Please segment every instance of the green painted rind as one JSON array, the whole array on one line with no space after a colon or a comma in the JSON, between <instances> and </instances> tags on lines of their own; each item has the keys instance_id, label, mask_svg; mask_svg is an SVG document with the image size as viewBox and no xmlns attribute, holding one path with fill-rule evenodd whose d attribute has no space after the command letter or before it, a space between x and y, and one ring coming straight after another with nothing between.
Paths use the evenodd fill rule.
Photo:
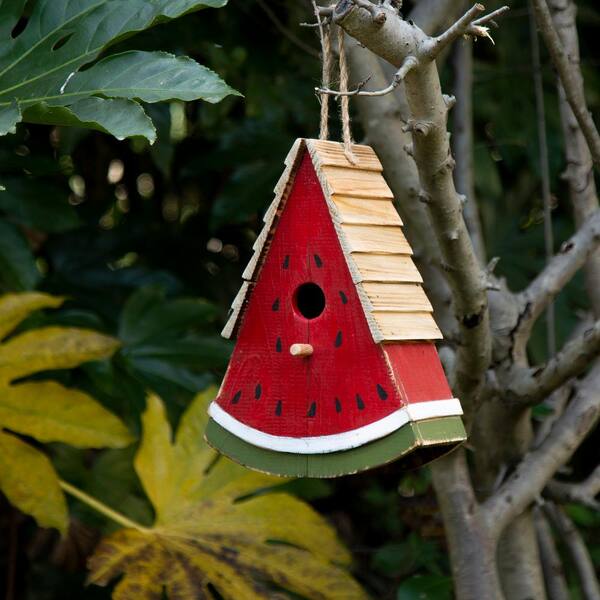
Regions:
<instances>
[{"instance_id":1,"label":"green painted rind","mask_svg":"<svg viewBox=\"0 0 600 600\"><path fill-rule=\"evenodd\" d=\"M237 462L251 469L274 475L286 477L301 477L328 478L352 474L398 460L398 465L404 468L414 468L427 463L445 454L466 439L466 433L460 417L447 417L409 423L390 435L355 449L335 453L307 455L277 452L257 447L238 438L223 428L210 418L205 433L206 441L215 449Z\"/></svg>"}]
</instances>

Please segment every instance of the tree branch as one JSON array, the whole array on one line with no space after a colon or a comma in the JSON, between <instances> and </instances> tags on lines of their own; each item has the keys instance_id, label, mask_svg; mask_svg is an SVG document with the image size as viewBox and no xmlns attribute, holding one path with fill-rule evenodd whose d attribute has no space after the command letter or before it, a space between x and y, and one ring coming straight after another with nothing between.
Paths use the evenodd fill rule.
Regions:
<instances>
[{"instance_id":1,"label":"tree branch","mask_svg":"<svg viewBox=\"0 0 600 600\"><path fill-rule=\"evenodd\" d=\"M431 47L432 39L416 26L401 19L395 11L381 7L388 14L383 24L374 23L372 17L345 0L340 0L334 10L334 20L349 34L373 52L399 68L407 57L414 56L420 63L408 73L404 82L411 118L406 126L413 134L412 150L423 189L422 199L427 205L453 295L456 315L460 326L461 342L457 352L456 392L465 402L467 412L473 408L484 382L484 375L490 360L491 342L487 304L486 277L479 264L463 219L461 202L455 189L452 177L454 161L451 157L446 127L448 108L441 92L439 77L435 63L425 50Z\"/></svg>"},{"instance_id":2,"label":"tree branch","mask_svg":"<svg viewBox=\"0 0 600 600\"><path fill-rule=\"evenodd\" d=\"M524 348L534 323L543 311L566 284L583 265L590 254L600 243L600 211L596 211L569 240L562 244L561 249L532 282L527 289L518 295L518 300L523 308L518 328L514 334L516 353L524 352Z\"/></svg>"},{"instance_id":3,"label":"tree branch","mask_svg":"<svg viewBox=\"0 0 600 600\"><path fill-rule=\"evenodd\" d=\"M555 424L546 440L526 455L496 493L483 503L483 512L488 527L498 535L509 522L524 511L541 493L547 483L561 466L566 463L596 423L600 414L600 369L594 369L582 380L576 395L561 417Z\"/></svg>"},{"instance_id":4,"label":"tree branch","mask_svg":"<svg viewBox=\"0 0 600 600\"><path fill-rule=\"evenodd\" d=\"M567 167L563 176L568 183L569 193L577 227L581 227L599 206L593 170L593 162L588 145L575 116L567 100L565 92L559 78L557 82L559 95L559 105L562 125ZM573 67L571 72L578 89L583 90L583 81L581 71L578 67L580 58L578 34L576 24L576 8L572 0L550 0L549 4L552 11L552 17L557 33ZM587 292L595 317L600 319L600 251L597 251L589 257L585 267L585 280Z\"/></svg>"},{"instance_id":5,"label":"tree branch","mask_svg":"<svg viewBox=\"0 0 600 600\"><path fill-rule=\"evenodd\" d=\"M472 7L448 29L437 37L430 39L424 49L424 52L429 58L434 59L439 55L441 51L462 36L486 37L493 41L489 33L489 28L485 24L509 10L507 5L483 17L476 19L477 15L484 11L485 7L481 4L477 3Z\"/></svg>"},{"instance_id":6,"label":"tree branch","mask_svg":"<svg viewBox=\"0 0 600 600\"><path fill-rule=\"evenodd\" d=\"M495 562L495 543L482 525L481 516L470 478L464 450L459 449L432 464L432 473L433 483L444 518L445 531L450 551L456 597L465 600L498 600L502 597Z\"/></svg>"},{"instance_id":7,"label":"tree branch","mask_svg":"<svg viewBox=\"0 0 600 600\"><path fill-rule=\"evenodd\" d=\"M454 176L457 191L465 197L465 201L463 215L469 231L475 252L481 264L486 262L486 251L480 217L475 196L474 182L473 151L473 44L472 40L459 40L455 47L454 61L454 92L456 103L453 113L453 124L452 149L457 160L457 164Z\"/></svg>"},{"instance_id":8,"label":"tree branch","mask_svg":"<svg viewBox=\"0 0 600 600\"><path fill-rule=\"evenodd\" d=\"M544 515L538 507L534 512L534 521L545 582L548 596L548 600L569 600L570 596L564 574L564 568L553 537L551 529Z\"/></svg>"},{"instance_id":9,"label":"tree branch","mask_svg":"<svg viewBox=\"0 0 600 600\"><path fill-rule=\"evenodd\" d=\"M587 108L579 65L568 56L554 27L549 9L546 0L531 0L540 32L543 37L553 63L557 71L565 92L566 97L584 135L596 166L600 166L600 135L593 120L590 112Z\"/></svg>"},{"instance_id":10,"label":"tree branch","mask_svg":"<svg viewBox=\"0 0 600 600\"><path fill-rule=\"evenodd\" d=\"M347 91L333 90L326 88L315 88L316 93L334 95L336 98L342 96L361 96L372 97L383 96L390 93L396 89L410 70L417 66L418 62L416 58L409 56L404 61L401 66L394 75L391 83L386 87L382 89L373 91L362 91L363 86L368 82L369 78L364 80L353 90Z\"/></svg>"},{"instance_id":11,"label":"tree branch","mask_svg":"<svg viewBox=\"0 0 600 600\"><path fill-rule=\"evenodd\" d=\"M544 495L562 504L569 503L577 503L596 511L600 511L600 501L595 498L600 492L600 465L598 465L590 475L583 482L577 483L572 483L557 481L554 480L549 482L544 492Z\"/></svg>"},{"instance_id":12,"label":"tree branch","mask_svg":"<svg viewBox=\"0 0 600 600\"><path fill-rule=\"evenodd\" d=\"M578 376L587 369L600 352L600 321L597 321L592 327L576 338L567 343L544 367L535 369L523 368L514 368L510 371L509 378L511 382L506 391L507 402L517 402L524 405L531 406L539 402L572 378Z\"/></svg>"},{"instance_id":13,"label":"tree branch","mask_svg":"<svg viewBox=\"0 0 600 600\"><path fill-rule=\"evenodd\" d=\"M577 571L583 592L583 597L587 600L597 600L600 596L600 588L593 563L584 541L573 522L561 508L548 502L544 507L544 511L548 516L553 524L561 535L568 550L572 561Z\"/></svg>"}]
</instances>

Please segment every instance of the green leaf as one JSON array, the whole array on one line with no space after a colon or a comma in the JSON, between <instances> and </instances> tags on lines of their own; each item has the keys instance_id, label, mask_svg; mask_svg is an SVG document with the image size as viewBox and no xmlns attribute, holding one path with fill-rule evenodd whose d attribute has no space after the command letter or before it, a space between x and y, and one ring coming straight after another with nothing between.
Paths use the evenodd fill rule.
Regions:
<instances>
[{"instance_id":1,"label":"green leaf","mask_svg":"<svg viewBox=\"0 0 600 600\"><path fill-rule=\"evenodd\" d=\"M98 130L112 135L118 139L123 139L136 136L143 136L152 144L156 139L156 130L152 121L144 111L140 104L132 100L118 98L108 99L92 97L77 101L69 106L51 106L45 102L41 102L25 110L25 118L26 122L67 126L75 126Z\"/></svg>"},{"instance_id":2,"label":"green leaf","mask_svg":"<svg viewBox=\"0 0 600 600\"><path fill-rule=\"evenodd\" d=\"M158 288L145 287L130 296L121 314L119 326L119 338L128 346L141 344L153 338L175 337L188 328L203 325L209 320L213 319L217 313L216 307L205 300L182 298L174 300L166 300L164 292Z\"/></svg>"},{"instance_id":3,"label":"green leaf","mask_svg":"<svg viewBox=\"0 0 600 600\"><path fill-rule=\"evenodd\" d=\"M10 133L15 133L17 124L22 120L22 116L21 111L16 101L14 101L0 106L0 136Z\"/></svg>"},{"instance_id":4,"label":"green leaf","mask_svg":"<svg viewBox=\"0 0 600 600\"><path fill-rule=\"evenodd\" d=\"M109 46L136 32L142 31L156 24L208 6L219 7L225 4L224 0L39 0L33 4L25 29L13 38L10 34L23 12L25 3L20 0L5 0L0 7L0 20L6 33L0 44L0 135L12 131L21 118L20 110L37 122L46 114L50 123L75 119L79 125L91 124L95 128L118 131L122 134L151 136L148 122L133 104L119 104L126 112L111 119L106 112L107 105L94 105L102 111L97 119L92 113L92 105L71 106L76 102L95 96L126 98L150 98L155 102L170 96L191 99L205 98L212 102L234 92L214 74L188 59L176 59L167 55L148 53L131 53L105 58L83 73L80 68L92 62ZM146 76L161 68L166 68L163 79L154 76L152 82L156 89L143 89L142 75L129 71L132 81L127 85L120 76L122 68L141 69ZM71 107L70 111L55 111L41 105L34 112L31 108L41 103ZM182 79L192 76L198 86L197 94L183 85ZM165 89L181 87L181 94L169 96ZM128 127L124 127L122 119L135 116ZM114 85L124 85L116 91Z\"/></svg>"},{"instance_id":5,"label":"green leaf","mask_svg":"<svg viewBox=\"0 0 600 600\"><path fill-rule=\"evenodd\" d=\"M67 103L73 99L99 94L110 97L136 99L151 103L172 100L192 100L201 99L213 103L218 102L228 95L238 93L227 85L211 70L200 65L189 57L176 56L163 52L151 52L131 51L106 57L84 72L75 73L61 90L60 97L51 101L57 104Z\"/></svg>"},{"instance_id":6,"label":"green leaf","mask_svg":"<svg viewBox=\"0 0 600 600\"><path fill-rule=\"evenodd\" d=\"M14 436L0 430L0 489L13 505L25 513L33 516L41 527L54 527L65 534L68 520L65 498L59 486L58 478L48 458L42 453Z\"/></svg>"},{"instance_id":7,"label":"green leaf","mask_svg":"<svg viewBox=\"0 0 600 600\"><path fill-rule=\"evenodd\" d=\"M113 338L91 331L74 328L47 327L39 329L28 331L10 339L0 347L0 383L5 383L30 374L45 370L73 368L87 361L103 359L112 355L119 346L119 342Z\"/></svg>"},{"instance_id":8,"label":"green leaf","mask_svg":"<svg viewBox=\"0 0 600 600\"><path fill-rule=\"evenodd\" d=\"M32 293L8 294L0 296L0 339L4 338L10 332L31 313L42 308L58 308L65 299L38 292L30 292Z\"/></svg>"},{"instance_id":9,"label":"green leaf","mask_svg":"<svg viewBox=\"0 0 600 600\"><path fill-rule=\"evenodd\" d=\"M397 600L451 600L452 596L452 582L451 578L437 575L431 575L423 576L417 575L402 582L397 591Z\"/></svg>"},{"instance_id":10,"label":"green leaf","mask_svg":"<svg viewBox=\"0 0 600 600\"><path fill-rule=\"evenodd\" d=\"M33 254L26 239L16 226L0 219L0 287L7 291L23 291L32 289L36 286L40 278L40 274L37 268Z\"/></svg>"},{"instance_id":11,"label":"green leaf","mask_svg":"<svg viewBox=\"0 0 600 600\"><path fill-rule=\"evenodd\" d=\"M9 215L11 219L23 225L37 229L44 232L55 233L63 232L78 227L81 222L72 206L68 202L68 193L63 189L40 179L16 178L11 177L4 180L7 190L0 195L0 209Z\"/></svg>"},{"instance_id":12,"label":"green leaf","mask_svg":"<svg viewBox=\"0 0 600 600\"><path fill-rule=\"evenodd\" d=\"M349 555L330 526L308 505L284 493L259 493L282 480L251 472L225 459L214 462L216 455L203 440L207 404L217 391L213 388L196 398L182 417L174 442L162 402L155 396L150 397L143 418L143 438L135 463L137 473L155 509L156 519L153 528L122 529L101 541L90 563L90 581L103 586L123 574L113 593L114 600L123 600L135 597L159 597L164 589L170 598L202 598L209 584L226 600L256 600L274 598L274 590L270 583L307 598L322 599L365 600L366 594L344 569L334 564L348 562Z\"/></svg>"},{"instance_id":13,"label":"green leaf","mask_svg":"<svg viewBox=\"0 0 600 600\"><path fill-rule=\"evenodd\" d=\"M100 448L104 447L119 448L129 445L133 439L121 421L86 394L74 389L68 389L54 381L24 383L3 389L0 395L0 425L13 431L33 437L42 442L63 442L80 448Z\"/></svg>"}]
</instances>

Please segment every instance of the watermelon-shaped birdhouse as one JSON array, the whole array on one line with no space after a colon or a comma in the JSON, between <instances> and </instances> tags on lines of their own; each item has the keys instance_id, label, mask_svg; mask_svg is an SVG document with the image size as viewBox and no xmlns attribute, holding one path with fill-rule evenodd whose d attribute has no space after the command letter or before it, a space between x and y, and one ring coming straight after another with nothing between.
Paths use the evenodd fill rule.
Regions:
<instances>
[{"instance_id":1,"label":"watermelon-shaped birdhouse","mask_svg":"<svg viewBox=\"0 0 600 600\"><path fill-rule=\"evenodd\" d=\"M349 163L340 143L300 139L295 143L285 162L286 168L275 190L275 198L265 216L265 225L254 246L254 255L243 274L243 282L222 335L238 340L217 398L210 406L206 438L214 448L249 468L285 476L332 477L364 470L401 458L415 466L442 454L465 439L460 401L452 397L433 341L442 337L432 315L432 308L421 285L422 279L411 258L411 249L402 232L402 222L393 205L393 196L383 177L381 164L370 146L353 146L356 164Z\"/></svg>"}]
</instances>

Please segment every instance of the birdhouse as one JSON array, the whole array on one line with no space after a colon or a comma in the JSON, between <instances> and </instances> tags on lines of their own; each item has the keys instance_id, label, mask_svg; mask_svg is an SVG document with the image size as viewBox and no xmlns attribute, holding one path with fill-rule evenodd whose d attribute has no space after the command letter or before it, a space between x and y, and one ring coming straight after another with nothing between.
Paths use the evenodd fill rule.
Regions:
<instances>
[{"instance_id":1,"label":"birdhouse","mask_svg":"<svg viewBox=\"0 0 600 600\"><path fill-rule=\"evenodd\" d=\"M412 251L402 231L402 222L393 204L393 195L383 177L381 164L371 147L354 145L355 165L349 162L340 143L299 138L288 155L283 174L275 188L275 198L264 216L265 225L254 245L254 254L243 274L243 282L222 335L237 340L219 395L210 406L206 439L216 450L249 468L284 476L332 477L361 471L401 458L405 464L420 465L444 453L465 439L460 401L452 396L433 341L442 337L432 315L432 307L422 287L422 279L411 258Z\"/></svg>"}]
</instances>

